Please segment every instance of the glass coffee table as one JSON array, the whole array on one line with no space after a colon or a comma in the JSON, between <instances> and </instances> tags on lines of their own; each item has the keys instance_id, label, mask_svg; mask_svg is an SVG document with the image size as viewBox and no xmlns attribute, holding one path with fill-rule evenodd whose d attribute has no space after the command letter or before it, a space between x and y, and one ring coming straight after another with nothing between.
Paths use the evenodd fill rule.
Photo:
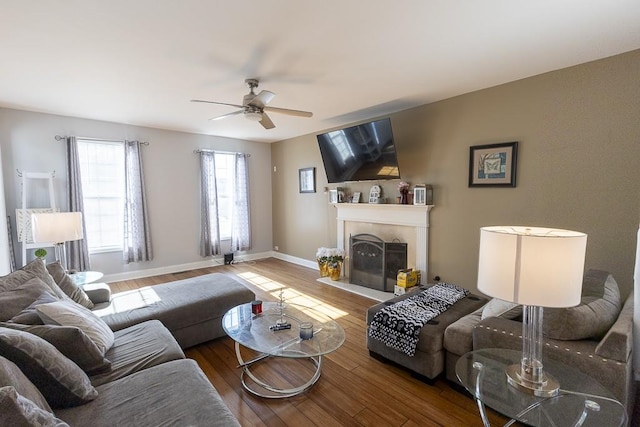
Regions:
<instances>
[{"instance_id":1,"label":"glass coffee table","mask_svg":"<svg viewBox=\"0 0 640 427\"><path fill-rule=\"evenodd\" d=\"M290 304L263 302L261 314L253 314L251 303L240 305L229 310L223 317L222 324L225 331L235 342L235 349L239 365L242 369L241 378L243 387L254 395L266 398L284 398L294 396L304 392L314 385L321 376L322 356L336 350L344 343L345 333L342 327L328 316L314 309ZM302 384L290 388L278 387L258 377L251 369L254 364L274 357L308 359L312 366L312 373L310 378ZM301 339L300 327L301 323L311 323L313 327L313 336L309 339ZM251 360L245 361L241 354L241 345L260 354ZM289 329L274 330L274 325L291 324ZM251 379L251 383L247 382L247 377Z\"/></svg>"},{"instance_id":2,"label":"glass coffee table","mask_svg":"<svg viewBox=\"0 0 640 427\"><path fill-rule=\"evenodd\" d=\"M473 396L477 402L484 425L490 425L485 412L485 405L510 418L505 426L511 425L517 421L528 425L539 426L626 426L627 417L624 406L613 397L611 393L591 377L574 368L547 358L543 359L544 369L560 382L560 391L556 397L537 397L523 392L508 384L505 370L507 366L520 363L522 352L503 349L483 349L467 353L460 358L456 365L456 375L463 385Z\"/></svg>"}]
</instances>

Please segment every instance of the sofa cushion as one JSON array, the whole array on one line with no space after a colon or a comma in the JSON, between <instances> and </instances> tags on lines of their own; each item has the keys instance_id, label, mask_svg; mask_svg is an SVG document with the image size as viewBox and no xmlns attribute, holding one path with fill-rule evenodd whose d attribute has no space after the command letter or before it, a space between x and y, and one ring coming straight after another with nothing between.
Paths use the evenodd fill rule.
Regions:
<instances>
[{"instance_id":1,"label":"sofa cushion","mask_svg":"<svg viewBox=\"0 0 640 427\"><path fill-rule=\"evenodd\" d=\"M32 277L23 283L4 291L0 292L0 321L6 321L10 320L19 314L24 321L29 321L33 320L33 310L36 308L34 302L42 303L44 301L57 301L59 298L53 295L51 290L40 278Z\"/></svg>"},{"instance_id":2,"label":"sofa cushion","mask_svg":"<svg viewBox=\"0 0 640 427\"><path fill-rule=\"evenodd\" d=\"M47 270L43 260L37 258L20 269L0 278L0 292L2 292L17 287L26 282L30 279L36 277L43 281L58 298L63 299L68 298L55 282Z\"/></svg>"},{"instance_id":3,"label":"sofa cushion","mask_svg":"<svg viewBox=\"0 0 640 427\"><path fill-rule=\"evenodd\" d=\"M49 324L65 326L75 326L81 329L98 347L103 355L113 345L114 339L113 331L108 326L105 322L88 309L72 301L59 301L52 303L44 304L36 306L39 315L45 324Z\"/></svg>"},{"instance_id":4,"label":"sofa cushion","mask_svg":"<svg viewBox=\"0 0 640 427\"><path fill-rule=\"evenodd\" d=\"M5 426L26 426L49 427L70 427L66 423L54 416L52 412L43 410L30 400L19 394L14 387L10 386L0 387L0 406L2 410L0 413L0 425Z\"/></svg>"},{"instance_id":5,"label":"sofa cushion","mask_svg":"<svg viewBox=\"0 0 640 427\"><path fill-rule=\"evenodd\" d=\"M51 412L51 408L44 397L36 387L24 374L16 364L9 360L1 356L0 357L0 387L11 386L15 388L16 392L28 399L41 409Z\"/></svg>"},{"instance_id":6,"label":"sofa cushion","mask_svg":"<svg viewBox=\"0 0 640 427\"><path fill-rule=\"evenodd\" d=\"M239 426L237 421L195 361L188 359L182 359L161 364L97 387L99 394L98 398L82 407L68 408L57 411L55 415L73 426L107 427L144 425L149 426Z\"/></svg>"},{"instance_id":7,"label":"sofa cushion","mask_svg":"<svg viewBox=\"0 0 640 427\"><path fill-rule=\"evenodd\" d=\"M54 346L41 338L26 332L0 327L0 353L17 365L45 397L51 407L63 407L80 405L96 398L97 394L85 373L74 363L57 350Z\"/></svg>"},{"instance_id":8,"label":"sofa cushion","mask_svg":"<svg viewBox=\"0 0 640 427\"><path fill-rule=\"evenodd\" d=\"M111 368L104 372L90 376L92 384L96 386L117 380L131 374L166 362L186 358L180 347L167 328L160 321L151 320L114 332L115 340L113 346L105 355L111 362Z\"/></svg>"},{"instance_id":9,"label":"sofa cushion","mask_svg":"<svg viewBox=\"0 0 640 427\"><path fill-rule=\"evenodd\" d=\"M79 328L72 326L44 325L26 325L8 322L0 322L0 327L4 327L34 334L45 340L53 345L64 355L75 363L86 372L90 374L104 371L110 369L111 363L104 355L90 338Z\"/></svg>"},{"instance_id":10,"label":"sofa cushion","mask_svg":"<svg viewBox=\"0 0 640 427\"><path fill-rule=\"evenodd\" d=\"M502 300L497 298L493 298L485 305L482 311L481 318L482 319L489 317L502 317L508 319L514 319L522 315L522 306L518 304Z\"/></svg>"},{"instance_id":11,"label":"sofa cushion","mask_svg":"<svg viewBox=\"0 0 640 427\"><path fill-rule=\"evenodd\" d=\"M578 306L567 308L545 308L543 316L543 331L547 337L560 340L578 340L591 338L599 339L604 336L617 319L621 309L621 304L619 288L614 278L608 272L599 270L590 270L584 275L581 301Z\"/></svg>"},{"instance_id":12,"label":"sofa cushion","mask_svg":"<svg viewBox=\"0 0 640 427\"><path fill-rule=\"evenodd\" d=\"M75 282L65 271L58 260L56 262L45 265L47 270L57 284L67 296L77 303L87 308L91 309L94 307L94 303L90 300L82 288L78 286Z\"/></svg>"},{"instance_id":13,"label":"sofa cushion","mask_svg":"<svg viewBox=\"0 0 640 427\"><path fill-rule=\"evenodd\" d=\"M115 331L151 319L160 320L172 333L183 349L224 335L221 319L229 309L237 305L249 302L255 298L255 294L244 285L242 278L220 273L214 273L114 294L108 308L93 311L102 318Z\"/></svg>"}]
</instances>

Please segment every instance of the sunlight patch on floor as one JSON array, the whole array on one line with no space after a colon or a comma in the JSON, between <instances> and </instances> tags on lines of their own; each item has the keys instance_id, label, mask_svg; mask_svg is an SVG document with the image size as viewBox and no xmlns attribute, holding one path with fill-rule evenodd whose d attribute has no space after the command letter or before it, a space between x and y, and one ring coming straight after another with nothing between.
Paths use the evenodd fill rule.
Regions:
<instances>
[{"instance_id":1,"label":"sunlight patch on floor","mask_svg":"<svg viewBox=\"0 0 640 427\"><path fill-rule=\"evenodd\" d=\"M280 293L282 289L285 303L294 304L300 306L307 307L334 319L348 315L348 313L318 299L286 286L278 282L272 280L262 275L250 272L240 273L238 275L262 290L267 292L275 298L276 302L280 297Z\"/></svg>"}]
</instances>

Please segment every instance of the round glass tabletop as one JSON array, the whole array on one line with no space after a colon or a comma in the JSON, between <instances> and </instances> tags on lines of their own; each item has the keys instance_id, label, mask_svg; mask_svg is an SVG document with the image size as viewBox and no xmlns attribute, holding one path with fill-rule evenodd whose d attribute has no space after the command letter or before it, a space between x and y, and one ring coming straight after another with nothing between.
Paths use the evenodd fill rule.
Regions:
<instances>
[{"instance_id":1,"label":"round glass tabletop","mask_svg":"<svg viewBox=\"0 0 640 427\"><path fill-rule=\"evenodd\" d=\"M285 303L284 308L280 309L279 303L263 302L261 314L252 314L250 303L237 306L229 310L223 317L222 324L225 331L233 340L245 347L270 356L297 358L321 356L336 350L342 345L345 339L344 329L336 322L328 316L314 309ZM300 338L300 323L313 323L313 338L304 340ZM287 323L292 326L288 329L275 330L271 327L281 323Z\"/></svg>"},{"instance_id":2,"label":"round glass tabletop","mask_svg":"<svg viewBox=\"0 0 640 427\"><path fill-rule=\"evenodd\" d=\"M611 393L593 378L574 368L548 358L543 359L544 370L560 382L560 390L557 396L549 397L538 397L521 391L508 383L506 372L507 366L520 364L522 352L504 349L484 349L470 352L460 357L456 365L456 375L463 385L478 401L511 418L530 425L539 426L571 425L594 426L621 426L626 424L626 413L623 405L614 398Z\"/></svg>"}]
</instances>

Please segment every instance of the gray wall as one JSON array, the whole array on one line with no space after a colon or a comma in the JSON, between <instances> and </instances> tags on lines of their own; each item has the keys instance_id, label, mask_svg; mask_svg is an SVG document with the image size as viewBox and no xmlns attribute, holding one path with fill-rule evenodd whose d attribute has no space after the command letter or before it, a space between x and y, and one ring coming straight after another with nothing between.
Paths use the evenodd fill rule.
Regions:
<instances>
[{"instance_id":1,"label":"gray wall","mask_svg":"<svg viewBox=\"0 0 640 427\"><path fill-rule=\"evenodd\" d=\"M55 171L55 186L57 203L62 210L67 210L65 150L64 142L55 142L54 135L74 135L88 137L116 139L136 139L150 142L150 146L143 146L143 157L154 254L154 261L140 263L124 264L120 253L95 254L91 256L92 268L110 275L200 262L205 260L199 256L199 160L193 149L206 148L249 153L249 175L253 248L250 253L270 251L272 246L271 183L265 176L269 177L271 165L270 145L262 143L175 132L135 126L0 108L0 142L7 212L11 218L15 233L15 208L21 206L21 185L16 170L32 172ZM33 206L45 205L45 192L35 187L32 199ZM18 252L17 263L22 262Z\"/></svg>"},{"instance_id":2,"label":"gray wall","mask_svg":"<svg viewBox=\"0 0 640 427\"><path fill-rule=\"evenodd\" d=\"M476 289L479 228L488 225L529 225L571 229L588 233L586 267L612 271L625 293L632 288L636 235L640 210L640 50L525 79L401 112L391 116L402 179L414 183L426 183L434 186L435 207L431 212L429 273L472 289ZM322 190L327 184L315 134L272 144L272 160L278 171L273 173L274 244L283 253L313 261L317 246L336 245L335 210ZM519 140L517 188L468 188L469 146ZM314 194L298 194L297 169L316 166L319 192ZM386 196L394 200L397 195L397 181L381 182ZM372 183L350 183L345 185L349 192L360 191L367 196Z\"/></svg>"}]
</instances>

